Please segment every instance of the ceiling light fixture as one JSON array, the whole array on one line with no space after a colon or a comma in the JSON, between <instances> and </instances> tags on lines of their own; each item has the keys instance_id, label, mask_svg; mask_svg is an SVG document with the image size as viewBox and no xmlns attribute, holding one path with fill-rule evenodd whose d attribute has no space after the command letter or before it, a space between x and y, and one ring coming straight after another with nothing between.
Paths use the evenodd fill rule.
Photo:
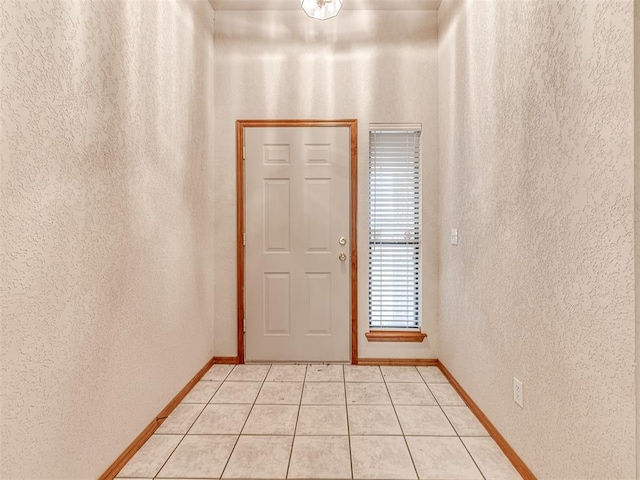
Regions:
<instances>
[{"instance_id":1,"label":"ceiling light fixture","mask_svg":"<svg viewBox=\"0 0 640 480\"><path fill-rule=\"evenodd\" d=\"M320 20L323 20L334 17L338 14L343 4L343 0L301 0L301 7L309 17Z\"/></svg>"}]
</instances>

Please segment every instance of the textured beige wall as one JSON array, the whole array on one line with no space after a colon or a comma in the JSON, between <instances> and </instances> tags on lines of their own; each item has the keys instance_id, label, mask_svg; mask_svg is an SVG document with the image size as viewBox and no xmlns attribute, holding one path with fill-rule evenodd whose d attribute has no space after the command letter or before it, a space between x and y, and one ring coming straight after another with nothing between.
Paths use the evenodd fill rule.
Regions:
<instances>
[{"instance_id":1,"label":"textured beige wall","mask_svg":"<svg viewBox=\"0 0 640 480\"><path fill-rule=\"evenodd\" d=\"M216 332L215 347L216 355L236 355L236 263L235 123L236 119L313 118L325 119L357 118L359 123L358 229L360 334L360 357L437 357L437 201L437 13L422 11L344 11L334 19L321 22L310 19L300 10L289 11L217 11L215 40L216 82L215 192ZM424 329L430 337L422 344L368 343L364 335L368 329L367 299L368 213L368 123L423 123L424 200Z\"/></svg>"},{"instance_id":2,"label":"textured beige wall","mask_svg":"<svg viewBox=\"0 0 640 480\"><path fill-rule=\"evenodd\" d=\"M540 479L635 479L633 187L633 23L632 0L444 1L439 12L441 278L440 289L440 358ZM524 410L512 402L512 376L524 381ZM459 228L460 246L449 245L449 229Z\"/></svg>"},{"instance_id":3,"label":"textured beige wall","mask_svg":"<svg viewBox=\"0 0 640 480\"><path fill-rule=\"evenodd\" d=\"M112 462L213 354L213 137L213 12L206 1L62 1L5 1L0 7L2 21L1 150L2 332L1 351L1 455L0 478L5 479L94 479Z\"/></svg>"}]
</instances>

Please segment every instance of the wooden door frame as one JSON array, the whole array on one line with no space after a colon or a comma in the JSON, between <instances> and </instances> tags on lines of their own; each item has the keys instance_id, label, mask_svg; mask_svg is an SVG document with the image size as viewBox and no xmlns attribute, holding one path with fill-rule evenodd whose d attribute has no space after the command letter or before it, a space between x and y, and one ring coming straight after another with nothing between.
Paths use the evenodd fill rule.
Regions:
<instances>
[{"instance_id":1,"label":"wooden door frame","mask_svg":"<svg viewBox=\"0 0 640 480\"><path fill-rule=\"evenodd\" d=\"M238 363L243 364L245 360L245 334L244 330L245 308L244 302L245 284L245 248L243 240L245 231L245 202L244 167L244 129L254 127L348 127L350 132L350 244L351 292L351 364L358 364L358 353L357 254L357 135L358 126L356 119L345 119L341 120L236 120L236 180L237 202L237 341Z\"/></svg>"}]
</instances>

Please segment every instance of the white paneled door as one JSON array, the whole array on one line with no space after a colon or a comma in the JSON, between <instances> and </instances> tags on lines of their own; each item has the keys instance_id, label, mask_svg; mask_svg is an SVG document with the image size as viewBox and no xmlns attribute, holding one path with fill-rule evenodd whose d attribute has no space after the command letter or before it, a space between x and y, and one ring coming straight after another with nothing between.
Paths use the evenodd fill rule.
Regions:
<instances>
[{"instance_id":1,"label":"white paneled door","mask_svg":"<svg viewBox=\"0 0 640 480\"><path fill-rule=\"evenodd\" d=\"M245 271L246 361L350 361L350 300L349 235L350 131L348 127L317 126L313 127L267 127L245 128L245 215L246 223Z\"/></svg>"}]
</instances>

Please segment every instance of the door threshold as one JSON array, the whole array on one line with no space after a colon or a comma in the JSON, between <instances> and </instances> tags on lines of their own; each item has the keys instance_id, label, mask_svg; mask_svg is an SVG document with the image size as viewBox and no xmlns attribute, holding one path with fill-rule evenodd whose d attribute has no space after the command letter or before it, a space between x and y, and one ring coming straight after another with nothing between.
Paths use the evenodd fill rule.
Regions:
<instances>
[{"instance_id":1,"label":"door threshold","mask_svg":"<svg viewBox=\"0 0 640 480\"><path fill-rule=\"evenodd\" d=\"M278 365L351 365L351 361L344 361L340 362L336 361L292 361L270 360L245 360L245 364L252 365L250 364L257 365L271 364Z\"/></svg>"}]
</instances>

